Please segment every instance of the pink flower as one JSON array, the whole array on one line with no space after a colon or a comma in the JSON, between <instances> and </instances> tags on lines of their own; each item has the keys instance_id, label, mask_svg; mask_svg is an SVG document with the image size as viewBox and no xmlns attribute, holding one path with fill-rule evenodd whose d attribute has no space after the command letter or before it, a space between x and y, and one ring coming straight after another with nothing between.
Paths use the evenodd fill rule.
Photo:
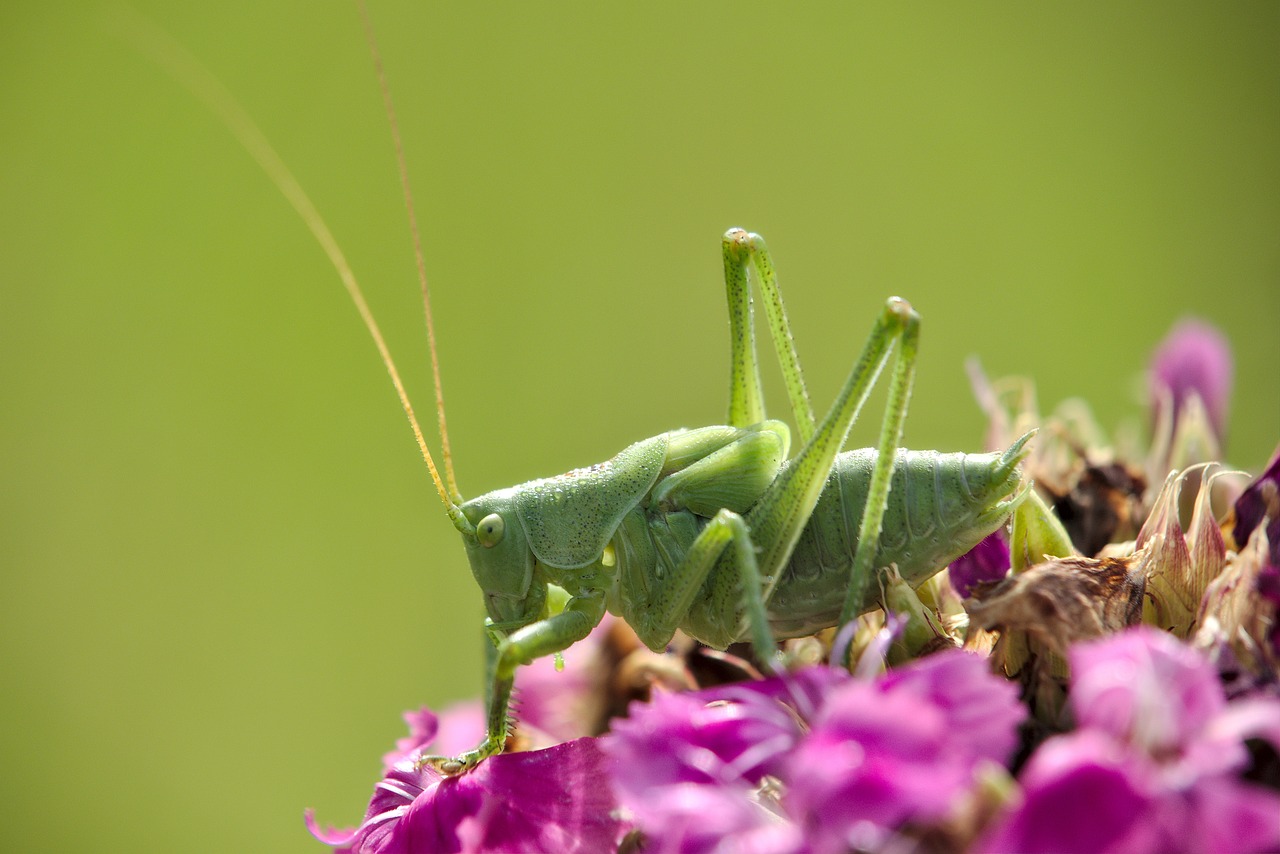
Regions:
<instances>
[{"instance_id":1,"label":"pink flower","mask_svg":"<svg viewBox=\"0 0 1280 854\"><path fill-rule=\"evenodd\" d=\"M1219 443L1224 437L1232 382L1233 366L1230 348L1224 336L1212 325L1194 318L1187 318L1177 323L1153 355L1150 371L1150 385L1156 423L1161 421L1163 406L1172 405L1172 422L1176 424L1193 394L1201 400Z\"/></svg>"},{"instance_id":2,"label":"pink flower","mask_svg":"<svg viewBox=\"0 0 1280 854\"><path fill-rule=\"evenodd\" d=\"M1250 761L1243 740L1260 736L1280 747L1280 701L1257 698L1228 703L1211 664L1166 632L1140 627L1099 641L1075 645L1071 651L1072 681L1070 703L1080 727L1076 732L1048 740L1031 758L1021 776L1024 797L983 840L980 850L1051 854L1083 850L1103 852L1194 852L1229 854L1269 851L1280 845L1280 794L1238 779Z\"/></svg>"},{"instance_id":3,"label":"pink flower","mask_svg":"<svg viewBox=\"0 0 1280 854\"><path fill-rule=\"evenodd\" d=\"M854 845L878 847L906 823L926 824L943 819L973 787L978 766L984 762L1005 763L1017 742L1017 727L1026 716L1014 685L991 674L985 658L955 650L935 654L893 671L874 682L851 680L832 691L816 717L812 730L790 762L787 806L800 822L814 852L844 852Z\"/></svg>"},{"instance_id":4,"label":"pink flower","mask_svg":"<svg viewBox=\"0 0 1280 854\"><path fill-rule=\"evenodd\" d=\"M886 844L909 823L923 827L943 818L973 789L980 764L1005 761L1016 743L1016 728L1026 715L1013 685L991 674L983 658L952 649L929 657L870 681L824 667L809 668L780 678L660 698L650 705L632 704L629 720L619 721L605 741L621 802L631 811L654 851L700 854L707 851L838 852Z\"/></svg>"}]
</instances>

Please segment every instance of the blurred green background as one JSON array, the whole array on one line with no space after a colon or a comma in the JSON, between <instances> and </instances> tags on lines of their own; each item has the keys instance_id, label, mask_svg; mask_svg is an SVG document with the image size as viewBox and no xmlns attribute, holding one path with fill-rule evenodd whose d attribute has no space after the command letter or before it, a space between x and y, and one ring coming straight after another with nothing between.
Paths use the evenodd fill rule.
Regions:
<instances>
[{"instance_id":1,"label":"blurred green background","mask_svg":"<svg viewBox=\"0 0 1280 854\"><path fill-rule=\"evenodd\" d=\"M1256 470L1280 438L1280 4L1217 4L770 4L374 5L371 9L400 115L434 292L445 388L462 491L469 495L604 459L639 437L723 419L728 361L718 238L733 224L763 232L775 253L815 404L826 407L886 296L907 296L924 315L923 350L906 440L910 446L976 450L984 427L961 366L972 353L993 373L1035 377L1046 409L1072 394L1088 396L1104 426L1144 415L1141 378L1147 355L1179 316L1201 314L1228 332L1238 361L1229 460ZM405 709L479 693L481 608L454 532L444 517L374 350L324 256L274 188L207 109L113 30L108 6L7 2L0 13L0 401L0 606L0 818L7 850L313 851L301 810L341 824L357 821ZM312 1L136 4L205 63L255 117L322 210L365 285L429 429L431 398L410 244L386 122L354 5ZM871 418L852 441L869 443Z\"/></svg>"}]
</instances>

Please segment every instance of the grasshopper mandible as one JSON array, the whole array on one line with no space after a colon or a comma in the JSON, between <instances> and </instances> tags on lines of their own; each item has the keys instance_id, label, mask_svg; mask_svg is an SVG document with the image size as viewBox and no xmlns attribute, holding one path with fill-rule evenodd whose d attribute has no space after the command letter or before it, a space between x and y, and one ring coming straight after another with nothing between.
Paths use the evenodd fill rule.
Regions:
<instances>
[{"instance_id":1,"label":"grasshopper mandible","mask_svg":"<svg viewBox=\"0 0 1280 854\"><path fill-rule=\"evenodd\" d=\"M769 252L759 235L731 228L722 241L730 324L730 393L726 425L676 430L637 442L604 463L463 500L457 490L448 443L428 292L395 116L364 5L360 6L396 146L422 285L445 472L442 480L380 331L346 260L313 204L257 127L224 88L167 36L141 24L138 42L218 114L304 219L337 270L384 361L447 514L460 534L488 613L485 627L494 647L486 736L482 744L458 757L425 757L420 761L448 774L459 774L502 750L508 734L510 698L517 666L562 651L583 638L610 612L628 621L646 647L661 652L678 629L713 648L748 639L767 668L775 665L776 637L799 637L845 623L878 604L877 570L893 565L911 586L920 584L1004 523L1024 493L1018 468L1029 433L1002 453L956 454L898 449L914 374L921 319L905 299L889 298L852 369L823 420L815 421ZM755 342L750 278L757 281L798 433L800 450L789 458L790 430L782 421L766 419ZM877 447L841 453L841 448L879 373L894 362Z\"/></svg>"}]
</instances>

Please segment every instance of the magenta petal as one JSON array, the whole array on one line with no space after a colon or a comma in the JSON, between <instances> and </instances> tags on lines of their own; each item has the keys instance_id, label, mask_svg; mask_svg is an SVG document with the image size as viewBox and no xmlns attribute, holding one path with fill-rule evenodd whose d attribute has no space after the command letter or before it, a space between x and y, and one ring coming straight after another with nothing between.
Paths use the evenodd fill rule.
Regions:
<instances>
[{"instance_id":1,"label":"magenta petal","mask_svg":"<svg viewBox=\"0 0 1280 854\"><path fill-rule=\"evenodd\" d=\"M1142 626L1094 642L1077 644L1070 652L1072 673L1070 703L1080 726L1098 728L1145 751L1148 755L1157 756L1183 749L1192 743L1200 731L1225 707L1225 697L1213 666L1197 652L1165 632Z\"/></svg>"},{"instance_id":2,"label":"magenta petal","mask_svg":"<svg viewBox=\"0 0 1280 854\"><path fill-rule=\"evenodd\" d=\"M307 829L316 839L325 844L336 847L341 853L351 850L347 846L355 839L360 830L353 828L347 828L341 829L333 827L321 828L315 819L314 811L308 808L304 814L304 819Z\"/></svg>"},{"instance_id":3,"label":"magenta petal","mask_svg":"<svg viewBox=\"0 0 1280 854\"><path fill-rule=\"evenodd\" d=\"M809 838L842 841L859 825L870 824L888 831L913 818L926 819L939 817L971 781L971 764L951 761L948 749L949 730L946 715L937 707L908 692L883 692L871 684L854 681L838 689L829 700L811 733L796 751L789 764L787 805L808 832Z\"/></svg>"},{"instance_id":4,"label":"magenta petal","mask_svg":"<svg viewBox=\"0 0 1280 854\"><path fill-rule=\"evenodd\" d=\"M519 852L557 852L590 854L615 848L623 827L614 815L616 808L604 766L604 758L593 739L583 738L540 751L500 755L485 761L474 770L459 777L444 779L417 799L396 830L404 842L403 853L463 851L457 828L470 818L483 829L476 841L480 850Z\"/></svg>"},{"instance_id":5,"label":"magenta petal","mask_svg":"<svg viewBox=\"0 0 1280 854\"><path fill-rule=\"evenodd\" d=\"M1196 852L1200 854L1246 854L1275 851L1280 845L1280 793L1227 778L1205 779L1188 791L1166 798L1159 811L1157 822L1164 834L1163 850Z\"/></svg>"},{"instance_id":6,"label":"magenta petal","mask_svg":"<svg viewBox=\"0 0 1280 854\"><path fill-rule=\"evenodd\" d=\"M417 797L423 793L426 780L439 778L431 772L414 771L409 763L403 763L397 768L392 768L376 786L364 819L360 826L344 837L342 831L321 831L309 810L307 816L307 827L319 841L338 847L339 851L360 854L388 854L405 851L392 834Z\"/></svg>"},{"instance_id":7,"label":"magenta petal","mask_svg":"<svg viewBox=\"0 0 1280 854\"><path fill-rule=\"evenodd\" d=\"M650 796L655 787L683 783L756 785L765 774L777 775L784 760L802 734L803 722L811 719L832 687L851 681L847 673L825 667L812 667L780 677L680 694L656 694L650 703L632 703L628 717L613 721L612 732L602 738L603 748L611 757L620 798L627 807Z\"/></svg>"},{"instance_id":8,"label":"magenta petal","mask_svg":"<svg viewBox=\"0 0 1280 854\"><path fill-rule=\"evenodd\" d=\"M990 674L986 660L958 650L932 655L888 674L876 683L854 680L833 690L816 718L811 733L800 745L788 765L786 806L804 829L814 851L843 851L860 847L879 848L905 823L926 823L944 818L974 786L976 769L982 761L1004 762L1016 744L1016 729L1026 715L1011 684Z\"/></svg>"},{"instance_id":9,"label":"magenta petal","mask_svg":"<svg viewBox=\"0 0 1280 854\"><path fill-rule=\"evenodd\" d=\"M1151 769L1145 759L1102 732L1084 731L1048 740L1033 756L1022 774L1024 800L1003 817L974 849L989 854L1073 854L1090 851L1099 854L1153 854L1164 851L1159 842L1159 830L1150 819L1154 801Z\"/></svg>"},{"instance_id":10,"label":"magenta petal","mask_svg":"<svg viewBox=\"0 0 1280 854\"><path fill-rule=\"evenodd\" d=\"M384 772L389 771L415 751L430 743L436 736L439 726L439 721L429 708L424 706L418 710L404 712L402 716L409 729L410 735L397 740L395 749L383 755Z\"/></svg>"},{"instance_id":11,"label":"magenta petal","mask_svg":"<svg viewBox=\"0 0 1280 854\"><path fill-rule=\"evenodd\" d=\"M1255 528L1266 521L1269 547L1269 558L1271 566L1280 567L1280 447L1277 447L1264 472L1246 487L1234 505L1235 524L1231 534L1238 548L1243 548Z\"/></svg>"},{"instance_id":12,"label":"magenta petal","mask_svg":"<svg viewBox=\"0 0 1280 854\"><path fill-rule=\"evenodd\" d=\"M390 772L395 766L419 753L426 752L425 748L431 744L431 753L448 756L458 755L474 747L483 740L486 728L484 707L477 699L456 703L446 708L437 716L425 706L416 711L407 711L402 716L408 726L410 733L408 737L397 740L395 749L383 755L384 772Z\"/></svg>"},{"instance_id":13,"label":"magenta petal","mask_svg":"<svg viewBox=\"0 0 1280 854\"><path fill-rule=\"evenodd\" d=\"M657 787L632 808L637 822L644 830L647 846L642 850L675 854L712 854L725 851L767 854L788 854L804 850L799 829L778 817L753 799L749 789L737 786L709 786L691 782Z\"/></svg>"},{"instance_id":14,"label":"magenta petal","mask_svg":"<svg viewBox=\"0 0 1280 854\"><path fill-rule=\"evenodd\" d=\"M788 788L784 804L804 830L814 852L882 847L907 822L926 823L943 818L973 786L977 767L983 760L1005 761L1016 743L1016 728L1026 715L1011 684L990 674L986 660L959 650L932 655L888 674L876 682L853 679L833 689L813 721L813 728L789 760L784 780Z\"/></svg>"},{"instance_id":15,"label":"magenta petal","mask_svg":"<svg viewBox=\"0 0 1280 854\"><path fill-rule=\"evenodd\" d=\"M1007 575L1011 566L1011 555L1003 529L998 529L981 541L949 566L949 581L962 598L968 598L978 584L999 581Z\"/></svg>"},{"instance_id":16,"label":"magenta petal","mask_svg":"<svg viewBox=\"0 0 1280 854\"><path fill-rule=\"evenodd\" d=\"M650 842L647 851L693 854L714 851L768 854L805 851L799 831L770 795L763 804L755 790L768 776L782 781L799 738L833 689L852 681L847 672L826 667L810 667L781 677L714 688L686 694L656 695L650 704L632 704L629 718L614 720L612 732L601 739L612 760L615 787L622 805L630 811Z\"/></svg>"},{"instance_id":17,"label":"magenta petal","mask_svg":"<svg viewBox=\"0 0 1280 854\"><path fill-rule=\"evenodd\" d=\"M946 717L952 749L962 748L974 757L1005 764L1017 742L1017 728L1027 716L1027 709L1019 702L1016 684L991 674L988 661L980 656L957 650L950 650L931 655L886 674L879 683L880 690L911 692L940 708Z\"/></svg>"},{"instance_id":18,"label":"magenta petal","mask_svg":"<svg viewBox=\"0 0 1280 854\"><path fill-rule=\"evenodd\" d=\"M1231 703L1207 725L1191 749L1185 753L1180 764L1180 772L1203 776L1239 771L1248 763L1248 754L1243 745L1244 740L1256 738L1268 742L1275 751L1280 752L1280 699L1259 696L1240 698Z\"/></svg>"},{"instance_id":19,"label":"magenta petal","mask_svg":"<svg viewBox=\"0 0 1280 854\"><path fill-rule=\"evenodd\" d=\"M839 686L851 681L850 675L843 667L812 666L777 677L749 683L741 683L700 692L704 696L730 698L739 696L739 692L748 692L771 698L787 706L804 721L811 722L828 695ZM886 619L891 623L898 619L895 614Z\"/></svg>"},{"instance_id":20,"label":"magenta petal","mask_svg":"<svg viewBox=\"0 0 1280 854\"><path fill-rule=\"evenodd\" d=\"M485 760L476 769L457 777L443 778L430 769L416 770L407 762L391 770L377 786L363 823L350 838L340 839L335 832L321 832L310 817L308 824L316 838L329 844L345 845L358 854L447 854L472 850L515 852L561 852L583 854L614 849L624 829L615 814L617 809L604 767L604 758L593 739L580 739L540 751L504 754Z\"/></svg>"},{"instance_id":21,"label":"magenta petal","mask_svg":"<svg viewBox=\"0 0 1280 854\"><path fill-rule=\"evenodd\" d=\"M782 759L792 750L802 731L794 715L779 701L754 691L721 689L715 692L657 695L650 704L632 703L629 718L614 721L612 734L605 738L605 750L612 756L620 798L629 806L650 796L655 788L680 783L733 784L754 785L764 774L775 773Z\"/></svg>"}]
</instances>

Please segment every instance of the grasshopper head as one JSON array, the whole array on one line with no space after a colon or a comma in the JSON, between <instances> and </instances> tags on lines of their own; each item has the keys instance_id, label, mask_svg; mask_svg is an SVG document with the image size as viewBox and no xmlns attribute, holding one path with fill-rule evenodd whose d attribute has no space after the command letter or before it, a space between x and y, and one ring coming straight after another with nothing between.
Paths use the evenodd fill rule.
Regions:
<instances>
[{"instance_id":1,"label":"grasshopper head","mask_svg":"<svg viewBox=\"0 0 1280 854\"><path fill-rule=\"evenodd\" d=\"M535 558L516 513L514 490L501 490L472 499L461 506L462 513L471 524L473 531L462 530L466 550L474 577L485 596L485 604L490 617L501 629L525 625L539 616L545 601L545 591L531 591Z\"/></svg>"}]
</instances>

